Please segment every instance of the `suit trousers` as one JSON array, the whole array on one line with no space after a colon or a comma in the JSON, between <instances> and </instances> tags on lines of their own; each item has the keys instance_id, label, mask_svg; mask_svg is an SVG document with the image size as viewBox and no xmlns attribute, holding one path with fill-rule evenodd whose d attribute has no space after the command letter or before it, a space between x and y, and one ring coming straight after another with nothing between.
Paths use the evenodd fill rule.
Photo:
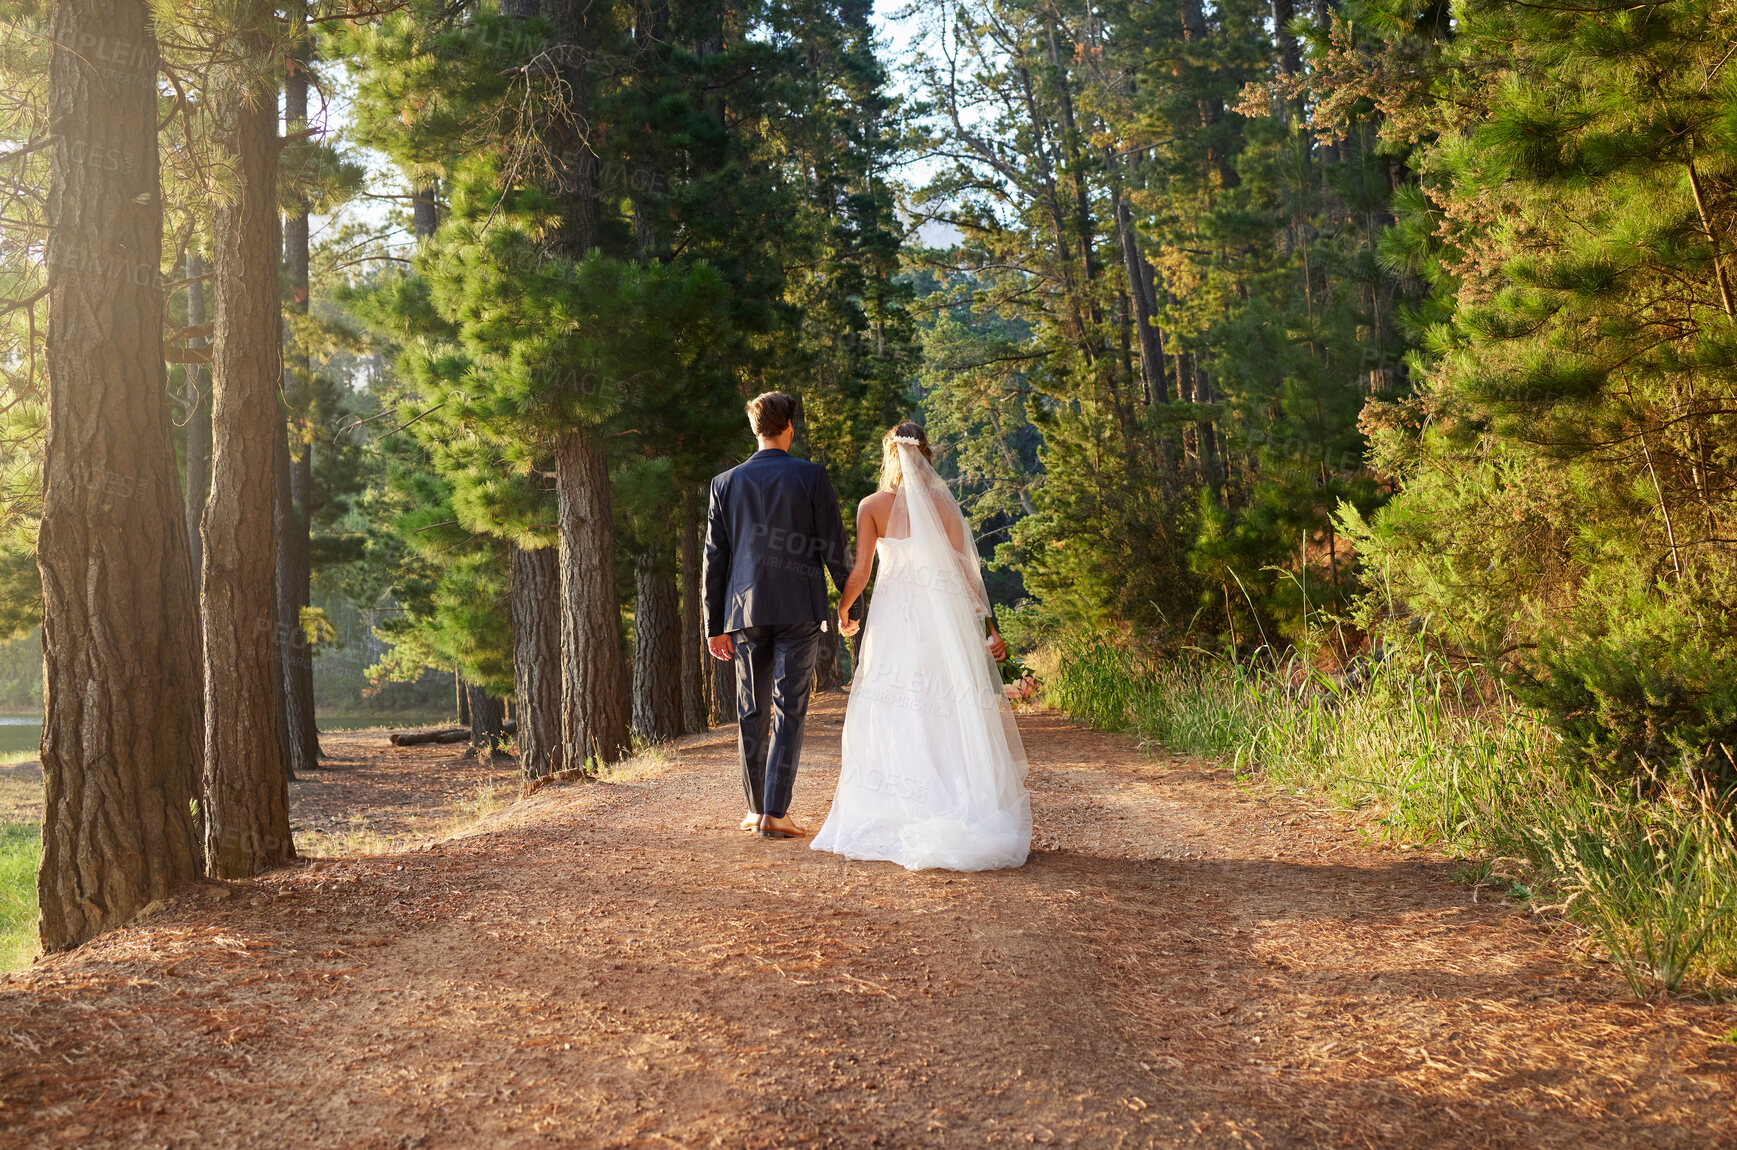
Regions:
<instances>
[{"instance_id":1,"label":"suit trousers","mask_svg":"<svg viewBox=\"0 0 1737 1150\"><path fill-rule=\"evenodd\" d=\"M756 813L780 817L787 815L798 766L821 626L819 621L749 627L733 632L740 753L744 789L749 808Z\"/></svg>"}]
</instances>

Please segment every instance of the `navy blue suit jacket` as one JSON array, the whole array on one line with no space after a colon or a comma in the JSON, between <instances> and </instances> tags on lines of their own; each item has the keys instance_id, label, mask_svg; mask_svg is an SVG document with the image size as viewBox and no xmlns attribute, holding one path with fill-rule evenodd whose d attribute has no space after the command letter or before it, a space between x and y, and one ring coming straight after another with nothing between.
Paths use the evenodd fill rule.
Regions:
<instances>
[{"instance_id":1,"label":"navy blue suit jacket","mask_svg":"<svg viewBox=\"0 0 1737 1150\"><path fill-rule=\"evenodd\" d=\"M826 621L830 615L826 573L841 590L851 570L837 498L824 466L767 448L712 480L704 558L705 620L708 637L757 626Z\"/></svg>"}]
</instances>

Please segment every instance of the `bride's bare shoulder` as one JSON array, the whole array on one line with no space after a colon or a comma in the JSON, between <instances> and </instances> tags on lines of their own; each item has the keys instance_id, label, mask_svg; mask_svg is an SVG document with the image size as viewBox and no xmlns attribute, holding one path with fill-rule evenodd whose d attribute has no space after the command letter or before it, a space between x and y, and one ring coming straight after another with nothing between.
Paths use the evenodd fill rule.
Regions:
<instances>
[{"instance_id":1,"label":"bride's bare shoulder","mask_svg":"<svg viewBox=\"0 0 1737 1150\"><path fill-rule=\"evenodd\" d=\"M894 501L894 493L885 491L876 491L860 501L858 513L859 528L865 516L873 525L877 534L884 534Z\"/></svg>"}]
</instances>

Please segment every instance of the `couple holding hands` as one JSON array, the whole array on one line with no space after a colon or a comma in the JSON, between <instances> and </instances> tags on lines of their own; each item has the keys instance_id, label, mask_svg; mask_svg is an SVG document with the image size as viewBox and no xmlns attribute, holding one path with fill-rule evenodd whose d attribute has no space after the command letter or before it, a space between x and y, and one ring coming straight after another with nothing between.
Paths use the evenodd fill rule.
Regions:
<instances>
[{"instance_id":1,"label":"couple holding hands","mask_svg":"<svg viewBox=\"0 0 1737 1150\"><path fill-rule=\"evenodd\" d=\"M789 814L820 635L829 624L827 575L840 590L840 632L848 637L865 628L844 725L841 775L830 812L811 847L862 860L885 860L915 869L983 870L1022 865L1029 851L1031 820L1024 751L995 663L1006 655L983 585L975 543L955 498L936 472L923 428L905 421L885 433L879 489L859 504L855 566L849 565L837 498L823 466L790 456L796 400L773 391L751 399L746 407L760 450L712 481L705 544L704 596L710 654L734 665L743 781L750 812L742 827L773 839L805 837ZM859 620L862 594L876 562L881 566L866 623Z\"/></svg>"}]
</instances>

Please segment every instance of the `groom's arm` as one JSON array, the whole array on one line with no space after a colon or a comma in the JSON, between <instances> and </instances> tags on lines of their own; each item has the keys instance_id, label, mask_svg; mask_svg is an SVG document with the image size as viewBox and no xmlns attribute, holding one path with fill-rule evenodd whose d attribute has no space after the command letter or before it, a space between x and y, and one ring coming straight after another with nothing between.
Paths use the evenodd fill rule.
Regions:
<instances>
[{"instance_id":1,"label":"groom's arm","mask_svg":"<svg viewBox=\"0 0 1737 1150\"><path fill-rule=\"evenodd\" d=\"M825 566L835 588L842 594L851 573L851 560L845 539L839 503L828 474L822 465L814 491L813 520L817 527L816 537L823 545L823 551L819 557ZM861 617L861 598L852 608L852 617Z\"/></svg>"},{"instance_id":2,"label":"groom's arm","mask_svg":"<svg viewBox=\"0 0 1737 1150\"><path fill-rule=\"evenodd\" d=\"M731 541L722 508L718 485L715 480L710 491L703 561L704 611L707 637L711 638L725 634L727 589L732 557Z\"/></svg>"}]
</instances>

